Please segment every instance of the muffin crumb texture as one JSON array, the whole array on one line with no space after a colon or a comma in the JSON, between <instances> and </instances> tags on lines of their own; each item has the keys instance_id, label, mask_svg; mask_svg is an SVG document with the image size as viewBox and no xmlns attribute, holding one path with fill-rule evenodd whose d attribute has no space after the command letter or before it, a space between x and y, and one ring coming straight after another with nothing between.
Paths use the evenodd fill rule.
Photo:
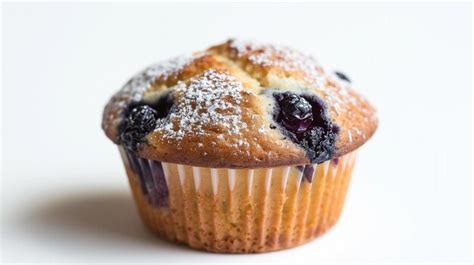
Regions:
<instances>
[{"instance_id":1,"label":"muffin crumb texture","mask_svg":"<svg viewBox=\"0 0 474 265\"><path fill-rule=\"evenodd\" d=\"M369 139L378 127L375 109L361 96L352 89L351 81L345 73L326 70L312 57L288 47L237 40L233 39L197 53L177 57L151 65L133 77L116 93L105 107L102 126L106 134L111 140L144 158L158 161L216 168L249 168L322 163L355 150Z\"/></svg>"}]
</instances>

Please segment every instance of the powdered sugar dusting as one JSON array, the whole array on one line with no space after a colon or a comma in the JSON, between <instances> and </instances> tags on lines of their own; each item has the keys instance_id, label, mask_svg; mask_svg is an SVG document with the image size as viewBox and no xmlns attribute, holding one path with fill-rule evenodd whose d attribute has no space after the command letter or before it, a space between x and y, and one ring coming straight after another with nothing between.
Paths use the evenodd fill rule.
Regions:
<instances>
[{"instance_id":1,"label":"powdered sugar dusting","mask_svg":"<svg viewBox=\"0 0 474 265\"><path fill-rule=\"evenodd\" d=\"M153 64L140 72L130 79L113 97L107 106L104 114L103 127L106 131L111 126L117 126L120 122L122 117L121 116L122 111L132 102L137 102L141 100L144 94L157 79L167 79L178 74L180 70L197 58L203 55L200 54L178 56L168 60Z\"/></svg>"},{"instance_id":2,"label":"powdered sugar dusting","mask_svg":"<svg viewBox=\"0 0 474 265\"><path fill-rule=\"evenodd\" d=\"M320 65L315 58L302 53L289 47L278 45L264 44L233 39L230 43L230 47L234 48L237 52L238 56L244 56L248 55L248 60L255 64L265 66L274 66L290 72L300 71L304 73L307 81L316 87L322 87L325 83L325 76Z\"/></svg>"},{"instance_id":3,"label":"powdered sugar dusting","mask_svg":"<svg viewBox=\"0 0 474 265\"><path fill-rule=\"evenodd\" d=\"M234 39L229 42L230 47L237 51L237 57L246 57L251 63L263 66L276 67L289 72L304 72L305 80L320 93L327 106L333 111L336 116L343 115L347 116L347 120L355 120L357 116L374 116L369 113L370 109L360 104L365 101L362 97L351 92L351 84L339 78L334 74L325 70L312 56L307 55L288 47L284 46L252 42ZM350 130L347 133L349 141L353 140ZM363 123L370 123L374 121L368 120ZM365 135L359 133L364 139ZM362 128L367 125L361 124ZM350 110L357 110L356 112Z\"/></svg>"},{"instance_id":4,"label":"powdered sugar dusting","mask_svg":"<svg viewBox=\"0 0 474 265\"><path fill-rule=\"evenodd\" d=\"M164 138L182 140L187 134L200 135L205 135L207 131L212 131L216 130L221 131L223 139L225 134L236 135L240 134L242 129L248 127L241 119L241 111L240 104L242 100L241 91L244 89L242 83L229 74L210 69L205 72L199 77L191 79L189 83L179 82L174 93L175 97L175 106L167 119L158 120L156 131L162 132ZM210 126L214 130L209 130Z\"/></svg>"},{"instance_id":5,"label":"powdered sugar dusting","mask_svg":"<svg viewBox=\"0 0 474 265\"><path fill-rule=\"evenodd\" d=\"M177 75L181 69L192 62L197 56L193 55L182 55L170 59L166 61L159 62L151 65L145 69L128 81L126 85L122 88L122 92L129 94L132 101L137 101L141 100L142 94L148 89L152 83L158 79L166 79L174 75Z\"/></svg>"},{"instance_id":6,"label":"powdered sugar dusting","mask_svg":"<svg viewBox=\"0 0 474 265\"><path fill-rule=\"evenodd\" d=\"M279 45L265 44L234 39L230 41L230 47L236 50L239 57L243 57L247 56L251 63L264 66L277 67L290 72L301 72L305 75L305 80L316 89L325 95L325 99L337 114L341 113L343 106L346 101L350 101L353 97L349 96L346 90L349 88L349 84L345 82L343 83L332 75L328 74L315 58L311 56L302 53L289 47ZM328 89L328 82L337 87L334 90Z\"/></svg>"}]
</instances>

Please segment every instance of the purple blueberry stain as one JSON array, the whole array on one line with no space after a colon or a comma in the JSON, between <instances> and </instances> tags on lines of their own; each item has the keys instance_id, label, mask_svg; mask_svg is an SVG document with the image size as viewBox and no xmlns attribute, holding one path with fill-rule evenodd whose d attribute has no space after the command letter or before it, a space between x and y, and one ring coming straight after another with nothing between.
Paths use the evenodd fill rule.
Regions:
<instances>
[{"instance_id":1,"label":"purple blueberry stain","mask_svg":"<svg viewBox=\"0 0 474 265\"><path fill-rule=\"evenodd\" d=\"M312 165L307 165L303 166L296 166L296 168L300 171L303 176L303 179L309 182L310 183L312 182L314 171L314 166Z\"/></svg>"},{"instance_id":2,"label":"purple blueberry stain","mask_svg":"<svg viewBox=\"0 0 474 265\"><path fill-rule=\"evenodd\" d=\"M277 124L279 124L284 134L290 138L294 142L304 148L311 163L318 164L331 159L334 153L335 145L339 129L330 119L326 108L324 102L315 95L311 95L305 94L299 95L289 92L274 92L273 95L277 104L273 116Z\"/></svg>"},{"instance_id":3,"label":"purple blueberry stain","mask_svg":"<svg viewBox=\"0 0 474 265\"><path fill-rule=\"evenodd\" d=\"M144 181L142 172L141 167L139 162L139 158L135 156L135 154L129 151L126 151L127 156L129 163L130 166L132 170L137 177L143 194L146 196L148 193L147 189L145 185L145 181Z\"/></svg>"},{"instance_id":4,"label":"purple blueberry stain","mask_svg":"<svg viewBox=\"0 0 474 265\"><path fill-rule=\"evenodd\" d=\"M314 168L312 165L306 165L303 171L303 175L304 179L305 179L310 183L311 183L313 178Z\"/></svg>"},{"instance_id":5,"label":"purple blueberry stain","mask_svg":"<svg viewBox=\"0 0 474 265\"><path fill-rule=\"evenodd\" d=\"M139 163L135 160L135 156L128 151L125 151L126 156L130 167L134 173L137 173L139 169L139 165L136 163Z\"/></svg>"},{"instance_id":6,"label":"purple blueberry stain","mask_svg":"<svg viewBox=\"0 0 474 265\"><path fill-rule=\"evenodd\" d=\"M339 161L339 158L334 158L331 160L332 164L332 165L337 166Z\"/></svg>"},{"instance_id":7,"label":"purple blueberry stain","mask_svg":"<svg viewBox=\"0 0 474 265\"><path fill-rule=\"evenodd\" d=\"M166 181L165 174L163 170L162 163L161 163L157 161L150 161L151 170L157 195L158 202L157 200L156 206L161 207L167 207L168 205L169 192L168 187Z\"/></svg>"},{"instance_id":8,"label":"purple blueberry stain","mask_svg":"<svg viewBox=\"0 0 474 265\"><path fill-rule=\"evenodd\" d=\"M126 151L127 158L130 166L135 175L137 176L140 187L143 194L149 203L155 207L168 207L169 193L164 173L161 162L144 159L137 157L135 153L131 151Z\"/></svg>"},{"instance_id":9,"label":"purple blueberry stain","mask_svg":"<svg viewBox=\"0 0 474 265\"><path fill-rule=\"evenodd\" d=\"M140 158L139 157L139 161L141 166L142 178L144 182L147 192L148 196L147 197L151 205L156 205L158 200L157 193L155 186L154 180L148 162L148 160Z\"/></svg>"}]
</instances>

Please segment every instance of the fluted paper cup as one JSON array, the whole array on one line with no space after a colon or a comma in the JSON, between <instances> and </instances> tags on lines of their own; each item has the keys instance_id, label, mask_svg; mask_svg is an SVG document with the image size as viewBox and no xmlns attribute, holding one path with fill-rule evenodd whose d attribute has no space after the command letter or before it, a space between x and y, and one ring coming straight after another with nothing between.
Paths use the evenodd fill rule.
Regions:
<instances>
[{"instance_id":1,"label":"fluted paper cup","mask_svg":"<svg viewBox=\"0 0 474 265\"><path fill-rule=\"evenodd\" d=\"M219 169L199 167L155 161L139 158L133 153L120 148L120 152L124 161L132 192L143 222L153 231L165 239L186 244L193 248L216 252L236 253L265 252L294 247L320 236L336 223L342 210L356 156L354 152L324 163L307 166L288 166L269 168L247 169Z\"/></svg>"}]
</instances>

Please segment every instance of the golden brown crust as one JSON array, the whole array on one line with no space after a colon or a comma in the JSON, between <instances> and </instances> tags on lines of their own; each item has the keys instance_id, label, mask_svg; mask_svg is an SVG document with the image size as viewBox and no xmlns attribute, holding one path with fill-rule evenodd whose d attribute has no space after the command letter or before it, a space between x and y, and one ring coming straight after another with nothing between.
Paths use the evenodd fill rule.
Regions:
<instances>
[{"instance_id":1,"label":"golden brown crust","mask_svg":"<svg viewBox=\"0 0 474 265\"><path fill-rule=\"evenodd\" d=\"M124 109L133 101L151 101L166 92L172 91L178 110L167 118L159 121L156 129L147 136L148 144L141 144L138 153L142 157L161 161L209 167L226 167L245 168L303 164L310 164L305 150L287 138L277 129L272 129L272 99L266 91L270 89L285 91L297 91L316 95L323 100L328 109L331 120L340 128L336 144L335 156L341 156L359 147L372 136L377 126L374 108L363 98L349 87L328 73L313 59L289 48L270 45L261 45L231 40L189 57L175 59L141 73L112 98L104 110L103 128L109 138L117 143L117 131Z\"/></svg>"}]
</instances>

